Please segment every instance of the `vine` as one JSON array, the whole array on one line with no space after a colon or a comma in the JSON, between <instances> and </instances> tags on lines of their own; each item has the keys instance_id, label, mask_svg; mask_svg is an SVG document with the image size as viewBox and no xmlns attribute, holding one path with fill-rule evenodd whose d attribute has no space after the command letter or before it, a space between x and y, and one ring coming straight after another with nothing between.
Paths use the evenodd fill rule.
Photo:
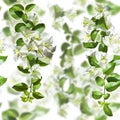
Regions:
<instances>
[{"instance_id":1,"label":"vine","mask_svg":"<svg viewBox=\"0 0 120 120\"><path fill-rule=\"evenodd\" d=\"M38 17L36 13L32 13L32 10L37 6L34 4L29 4L25 6L24 6L21 4L14 4L9 10L11 17L15 19L15 26L14 30L15 30L17 36L18 36L16 40L15 41L15 52L17 59L21 59L20 65L17 66L18 70L22 73L26 75L27 77L28 84L27 84L24 82L19 83L14 85L13 87L16 91L24 93L25 94L21 96L21 98L23 102L28 102L26 101L32 102L33 99L40 99L44 97L38 90L40 88L41 84L42 77L40 73L40 68L45 66L49 64L50 60L52 57L54 50L55 52L55 47L52 47L52 42L50 39L46 40L43 40L42 36L44 35L45 25L43 22L38 23Z\"/></svg>"}]
</instances>

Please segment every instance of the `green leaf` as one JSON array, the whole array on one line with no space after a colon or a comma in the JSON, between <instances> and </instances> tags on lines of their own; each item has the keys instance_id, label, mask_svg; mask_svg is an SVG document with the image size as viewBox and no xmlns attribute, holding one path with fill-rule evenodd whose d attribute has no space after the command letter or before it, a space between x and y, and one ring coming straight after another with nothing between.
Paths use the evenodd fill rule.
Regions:
<instances>
[{"instance_id":1,"label":"green leaf","mask_svg":"<svg viewBox=\"0 0 120 120\"><path fill-rule=\"evenodd\" d=\"M77 55L81 54L84 50L82 44L79 44L75 46L73 50L73 54L76 55Z\"/></svg>"},{"instance_id":2,"label":"green leaf","mask_svg":"<svg viewBox=\"0 0 120 120\"><path fill-rule=\"evenodd\" d=\"M8 56L0 56L0 65L6 61L7 57Z\"/></svg>"},{"instance_id":3,"label":"green leaf","mask_svg":"<svg viewBox=\"0 0 120 120\"><path fill-rule=\"evenodd\" d=\"M61 17L65 16L64 15L64 12L62 8L61 8L57 5L55 5L53 6L54 14L55 19Z\"/></svg>"},{"instance_id":4,"label":"green leaf","mask_svg":"<svg viewBox=\"0 0 120 120\"><path fill-rule=\"evenodd\" d=\"M41 106L36 106L34 110L32 110L36 112L34 113L38 113L40 116L47 114L49 111L49 109L45 107Z\"/></svg>"},{"instance_id":5,"label":"green leaf","mask_svg":"<svg viewBox=\"0 0 120 120\"><path fill-rule=\"evenodd\" d=\"M104 86L105 82L101 77L97 76L95 80L97 85L100 86Z\"/></svg>"},{"instance_id":6,"label":"green leaf","mask_svg":"<svg viewBox=\"0 0 120 120\"><path fill-rule=\"evenodd\" d=\"M59 102L59 104L60 106L64 104L69 102L69 100L67 96L63 93L57 93L58 98Z\"/></svg>"},{"instance_id":7,"label":"green leaf","mask_svg":"<svg viewBox=\"0 0 120 120\"><path fill-rule=\"evenodd\" d=\"M5 27L3 28L3 32L6 36L10 36L11 34L10 28L9 27Z\"/></svg>"},{"instance_id":8,"label":"green leaf","mask_svg":"<svg viewBox=\"0 0 120 120\"><path fill-rule=\"evenodd\" d=\"M28 4L25 8L26 13L27 12L29 12L34 8L35 8L36 5L34 4Z\"/></svg>"},{"instance_id":9,"label":"green leaf","mask_svg":"<svg viewBox=\"0 0 120 120\"><path fill-rule=\"evenodd\" d=\"M95 55L91 54L93 55L88 56L88 60L90 65L96 67L96 68L100 67L99 64L98 60L97 60Z\"/></svg>"},{"instance_id":10,"label":"green leaf","mask_svg":"<svg viewBox=\"0 0 120 120\"><path fill-rule=\"evenodd\" d=\"M70 67L65 69L64 72L64 73L70 77L70 78L74 78L75 77L73 67L72 66Z\"/></svg>"},{"instance_id":11,"label":"green leaf","mask_svg":"<svg viewBox=\"0 0 120 120\"><path fill-rule=\"evenodd\" d=\"M9 11L5 11L4 14L4 19L6 20L10 20L10 18Z\"/></svg>"},{"instance_id":12,"label":"green leaf","mask_svg":"<svg viewBox=\"0 0 120 120\"><path fill-rule=\"evenodd\" d=\"M8 109L2 112L2 120L17 120L17 118L19 115L19 113L14 109Z\"/></svg>"},{"instance_id":13,"label":"green leaf","mask_svg":"<svg viewBox=\"0 0 120 120\"><path fill-rule=\"evenodd\" d=\"M100 30L96 30L96 29L92 31L90 35L91 36L91 40L94 41L96 38L99 31Z\"/></svg>"},{"instance_id":14,"label":"green leaf","mask_svg":"<svg viewBox=\"0 0 120 120\"><path fill-rule=\"evenodd\" d=\"M27 74L30 73L29 70L29 68L23 68L23 66L17 66L18 70L22 72Z\"/></svg>"},{"instance_id":15,"label":"green leaf","mask_svg":"<svg viewBox=\"0 0 120 120\"><path fill-rule=\"evenodd\" d=\"M61 47L61 50L64 51L70 46L70 44L66 42L64 42Z\"/></svg>"},{"instance_id":16,"label":"green leaf","mask_svg":"<svg viewBox=\"0 0 120 120\"><path fill-rule=\"evenodd\" d=\"M15 10L13 11L23 11L24 9L24 7L20 4L16 4L11 7Z\"/></svg>"},{"instance_id":17,"label":"green leaf","mask_svg":"<svg viewBox=\"0 0 120 120\"><path fill-rule=\"evenodd\" d=\"M6 5L10 5L18 1L16 0L3 0Z\"/></svg>"},{"instance_id":18,"label":"green leaf","mask_svg":"<svg viewBox=\"0 0 120 120\"><path fill-rule=\"evenodd\" d=\"M70 29L67 23L64 23L63 25L63 29L65 33L71 33Z\"/></svg>"},{"instance_id":19,"label":"green leaf","mask_svg":"<svg viewBox=\"0 0 120 120\"><path fill-rule=\"evenodd\" d=\"M104 104L103 109L104 113L108 116L113 116L112 111L108 105L109 104Z\"/></svg>"},{"instance_id":20,"label":"green leaf","mask_svg":"<svg viewBox=\"0 0 120 120\"><path fill-rule=\"evenodd\" d=\"M18 38L16 42L17 46L21 46L21 47L25 45L24 40L23 42L23 38Z\"/></svg>"},{"instance_id":21,"label":"green leaf","mask_svg":"<svg viewBox=\"0 0 120 120\"><path fill-rule=\"evenodd\" d=\"M120 109L120 103L118 102L112 102L110 105L111 107L117 109L117 110Z\"/></svg>"},{"instance_id":22,"label":"green leaf","mask_svg":"<svg viewBox=\"0 0 120 120\"><path fill-rule=\"evenodd\" d=\"M36 64L36 60L33 54L28 54L27 57L27 59L31 67L35 64Z\"/></svg>"},{"instance_id":23,"label":"green leaf","mask_svg":"<svg viewBox=\"0 0 120 120\"><path fill-rule=\"evenodd\" d=\"M116 82L110 82L105 85L105 89L109 92L111 92L117 89L120 85L120 81Z\"/></svg>"},{"instance_id":24,"label":"green leaf","mask_svg":"<svg viewBox=\"0 0 120 120\"><path fill-rule=\"evenodd\" d=\"M22 82L21 83L15 84L12 88L17 91L22 92L28 89L28 88L27 84L26 84Z\"/></svg>"},{"instance_id":25,"label":"green leaf","mask_svg":"<svg viewBox=\"0 0 120 120\"><path fill-rule=\"evenodd\" d=\"M49 64L45 62L41 60L40 61L37 57L36 62L36 64L38 64L42 67L47 66Z\"/></svg>"},{"instance_id":26,"label":"green leaf","mask_svg":"<svg viewBox=\"0 0 120 120\"><path fill-rule=\"evenodd\" d=\"M87 68L88 66L88 62L87 61L83 61L81 64L82 67Z\"/></svg>"},{"instance_id":27,"label":"green leaf","mask_svg":"<svg viewBox=\"0 0 120 120\"><path fill-rule=\"evenodd\" d=\"M90 85L88 85L84 87L84 92L86 96L87 96L90 91L90 87L91 89Z\"/></svg>"},{"instance_id":28,"label":"green leaf","mask_svg":"<svg viewBox=\"0 0 120 120\"><path fill-rule=\"evenodd\" d=\"M102 52L103 52L107 53L108 49L108 48L104 43L100 43L98 50Z\"/></svg>"},{"instance_id":29,"label":"green leaf","mask_svg":"<svg viewBox=\"0 0 120 120\"><path fill-rule=\"evenodd\" d=\"M108 29L108 26L106 25L106 21L104 16L103 15L100 19L96 19L95 22L96 26L97 26L102 29L104 30Z\"/></svg>"},{"instance_id":30,"label":"green leaf","mask_svg":"<svg viewBox=\"0 0 120 120\"><path fill-rule=\"evenodd\" d=\"M26 26L29 30L30 29L34 27L34 23L32 21L28 20L26 22Z\"/></svg>"},{"instance_id":31,"label":"green leaf","mask_svg":"<svg viewBox=\"0 0 120 120\"><path fill-rule=\"evenodd\" d=\"M98 44L98 42L83 42L83 46L86 48L91 48L91 49L96 47Z\"/></svg>"},{"instance_id":32,"label":"green leaf","mask_svg":"<svg viewBox=\"0 0 120 120\"><path fill-rule=\"evenodd\" d=\"M59 84L60 88L63 88L65 82L67 78L63 77L59 79Z\"/></svg>"},{"instance_id":33,"label":"green leaf","mask_svg":"<svg viewBox=\"0 0 120 120\"><path fill-rule=\"evenodd\" d=\"M102 115L98 114L97 116L96 114L95 120L107 120L107 117L104 115Z\"/></svg>"},{"instance_id":34,"label":"green leaf","mask_svg":"<svg viewBox=\"0 0 120 120\"><path fill-rule=\"evenodd\" d=\"M79 30L75 30L72 34L71 43L74 43L79 44L80 42L80 37L79 39L80 31ZM71 37L71 36L70 35L70 37Z\"/></svg>"},{"instance_id":35,"label":"green leaf","mask_svg":"<svg viewBox=\"0 0 120 120\"><path fill-rule=\"evenodd\" d=\"M119 13L120 11L120 6L117 5L109 1L106 1L106 7L109 12L113 15L115 15Z\"/></svg>"},{"instance_id":36,"label":"green leaf","mask_svg":"<svg viewBox=\"0 0 120 120\"><path fill-rule=\"evenodd\" d=\"M92 113L90 107L89 107L87 102L84 98L80 104L80 108L81 112L87 115L92 115Z\"/></svg>"},{"instance_id":37,"label":"green leaf","mask_svg":"<svg viewBox=\"0 0 120 120\"><path fill-rule=\"evenodd\" d=\"M2 76L0 76L0 86L1 86L6 83L7 80L8 79Z\"/></svg>"},{"instance_id":38,"label":"green leaf","mask_svg":"<svg viewBox=\"0 0 120 120\"><path fill-rule=\"evenodd\" d=\"M41 79L39 78L33 78L32 81L33 87L33 91L35 91L40 88L41 84L40 82L42 78Z\"/></svg>"},{"instance_id":39,"label":"green leaf","mask_svg":"<svg viewBox=\"0 0 120 120\"><path fill-rule=\"evenodd\" d=\"M10 8L9 11L10 15L15 19L21 19L21 18L23 14L23 12L21 11L15 11L14 8Z\"/></svg>"},{"instance_id":40,"label":"green leaf","mask_svg":"<svg viewBox=\"0 0 120 120\"><path fill-rule=\"evenodd\" d=\"M25 112L21 114L19 120L31 120L32 115L33 117L32 113L28 112Z\"/></svg>"},{"instance_id":41,"label":"green leaf","mask_svg":"<svg viewBox=\"0 0 120 120\"><path fill-rule=\"evenodd\" d=\"M111 74L114 70L116 65L115 63L111 63L107 64L107 66L103 69L103 73L107 75Z\"/></svg>"},{"instance_id":42,"label":"green leaf","mask_svg":"<svg viewBox=\"0 0 120 120\"><path fill-rule=\"evenodd\" d=\"M99 91L93 91L92 93L92 97L95 99L100 99L101 98L103 94Z\"/></svg>"},{"instance_id":43,"label":"green leaf","mask_svg":"<svg viewBox=\"0 0 120 120\"><path fill-rule=\"evenodd\" d=\"M107 78L107 81L110 82L115 82L120 81L120 75L116 73L114 73L110 74Z\"/></svg>"},{"instance_id":44,"label":"green leaf","mask_svg":"<svg viewBox=\"0 0 120 120\"><path fill-rule=\"evenodd\" d=\"M95 7L94 9L93 5L89 4L87 7L87 10L90 15L93 15L95 12Z\"/></svg>"},{"instance_id":45,"label":"green leaf","mask_svg":"<svg viewBox=\"0 0 120 120\"><path fill-rule=\"evenodd\" d=\"M12 6L9 10L11 16L16 19L20 19L22 17L23 13L22 10L23 12L24 8L21 4L16 4Z\"/></svg>"},{"instance_id":46,"label":"green leaf","mask_svg":"<svg viewBox=\"0 0 120 120\"><path fill-rule=\"evenodd\" d=\"M110 96L109 92L108 94L107 92L104 96L103 94L103 97L105 100L109 98Z\"/></svg>"},{"instance_id":47,"label":"green leaf","mask_svg":"<svg viewBox=\"0 0 120 120\"><path fill-rule=\"evenodd\" d=\"M22 19L25 23L26 22L28 21L28 17L26 13L22 14Z\"/></svg>"},{"instance_id":48,"label":"green leaf","mask_svg":"<svg viewBox=\"0 0 120 120\"><path fill-rule=\"evenodd\" d=\"M105 3L107 1L105 0L95 0L96 2Z\"/></svg>"},{"instance_id":49,"label":"green leaf","mask_svg":"<svg viewBox=\"0 0 120 120\"><path fill-rule=\"evenodd\" d=\"M120 65L120 55L114 55L113 59L114 60L110 61L116 63L116 65Z\"/></svg>"},{"instance_id":50,"label":"green leaf","mask_svg":"<svg viewBox=\"0 0 120 120\"><path fill-rule=\"evenodd\" d=\"M43 23L39 23L41 24L38 24L31 29L34 30L32 31L37 30L41 33L45 30L45 24Z\"/></svg>"},{"instance_id":51,"label":"green leaf","mask_svg":"<svg viewBox=\"0 0 120 120\"><path fill-rule=\"evenodd\" d=\"M39 92L33 92L32 94L34 98L39 99L41 99L45 97Z\"/></svg>"},{"instance_id":52,"label":"green leaf","mask_svg":"<svg viewBox=\"0 0 120 120\"><path fill-rule=\"evenodd\" d=\"M23 23L17 23L15 26L15 31L18 32L22 32L26 30L26 25Z\"/></svg>"}]
</instances>

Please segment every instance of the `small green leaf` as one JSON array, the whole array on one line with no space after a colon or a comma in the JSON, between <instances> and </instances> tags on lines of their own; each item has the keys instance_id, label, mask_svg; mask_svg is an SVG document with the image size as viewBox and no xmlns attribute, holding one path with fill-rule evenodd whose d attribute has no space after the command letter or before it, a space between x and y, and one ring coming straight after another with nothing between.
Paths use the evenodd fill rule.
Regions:
<instances>
[{"instance_id":1,"label":"small green leaf","mask_svg":"<svg viewBox=\"0 0 120 120\"><path fill-rule=\"evenodd\" d=\"M83 46L86 48L95 48L98 44L98 42L83 42Z\"/></svg>"},{"instance_id":2,"label":"small green leaf","mask_svg":"<svg viewBox=\"0 0 120 120\"><path fill-rule=\"evenodd\" d=\"M32 94L34 98L39 99L41 99L45 97L39 92L33 92L33 94Z\"/></svg>"},{"instance_id":3,"label":"small green leaf","mask_svg":"<svg viewBox=\"0 0 120 120\"><path fill-rule=\"evenodd\" d=\"M22 16L22 20L25 22L29 21L28 20L28 17L26 13L25 12Z\"/></svg>"},{"instance_id":4,"label":"small green leaf","mask_svg":"<svg viewBox=\"0 0 120 120\"><path fill-rule=\"evenodd\" d=\"M108 105L109 104L104 104L103 109L104 113L108 116L113 116L112 111Z\"/></svg>"},{"instance_id":5,"label":"small green leaf","mask_svg":"<svg viewBox=\"0 0 120 120\"><path fill-rule=\"evenodd\" d=\"M81 54L84 50L82 44L79 44L75 46L73 50L73 54L76 55L77 55Z\"/></svg>"},{"instance_id":6,"label":"small green leaf","mask_svg":"<svg viewBox=\"0 0 120 120\"><path fill-rule=\"evenodd\" d=\"M116 63L116 65L120 65L120 55L114 55L113 59L114 60L110 61Z\"/></svg>"},{"instance_id":7,"label":"small green leaf","mask_svg":"<svg viewBox=\"0 0 120 120\"><path fill-rule=\"evenodd\" d=\"M18 38L16 42L17 46L21 46L21 47L25 45L24 40L23 42L23 38Z\"/></svg>"},{"instance_id":8,"label":"small green leaf","mask_svg":"<svg viewBox=\"0 0 120 120\"><path fill-rule=\"evenodd\" d=\"M17 66L18 70L22 72L27 74L30 73L29 70L29 68L23 68L23 66Z\"/></svg>"},{"instance_id":9,"label":"small green leaf","mask_svg":"<svg viewBox=\"0 0 120 120\"><path fill-rule=\"evenodd\" d=\"M107 78L107 81L110 82L115 82L120 81L120 75L116 73L114 73L110 74Z\"/></svg>"},{"instance_id":10,"label":"small green leaf","mask_svg":"<svg viewBox=\"0 0 120 120\"><path fill-rule=\"evenodd\" d=\"M87 115L92 115L92 113L90 107L89 107L87 102L84 98L80 104L80 108L81 112Z\"/></svg>"},{"instance_id":11,"label":"small green leaf","mask_svg":"<svg viewBox=\"0 0 120 120\"><path fill-rule=\"evenodd\" d=\"M96 2L105 3L107 1L105 0L95 0Z\"/></svg>"},{"instance_id":12,"label":"small green leaf","mask_svg":"<svg viewBox=\"0 0 120 120\"><path fill-rule=\"evenodd\" d=\"M107 53L108 49L108 48L104 43L100 43L98 50L102 52L103 52Z\"/></svg>"},{"instance_id":13,"label":"small green leaf","mask_svg":"<svg viewBox=\"0 0 120 120\"><path fill-rule=\"evenodd\" d=\"M31 120L31 117L34 115L30 112L25 112L21 114L19 120Z\"/></svg>"},{"instance_id":14,"label":"small green leaf","mask_svg":"<svg viewBox=\"0 0 120 120\"><path fill-rule=\"evenodd\" d=\"M26 25L23 23L17 23L15 26L15 31L18 32L22 32L26 29Z\"/></svg>"},{"instance_id":15,"label":"small green leaf","mask_svg":"<svg viewBox=\"0 0 120 120\"><path fill-rule=\"evenodd\" d=\"M16 0L3 0L6 5L10 5L18 1Z\"/></svg>"},{"instance_id":16,"label":"small green leaf","mask_svg":"<svg viewBox=\"0 0 120 120\"><path fill-rule=\"evenodd\" d=\"M36 62L36 64L38 64L42 67L47 66L49 64L45 62L41 60L40 61L37 57Z\"/></svg>"},{"instance_id":17,"label":"small green leaf","mask_svg":"<svg viewBox=\"0 0 120 120\"><path fill-rule=\"evenodd\" d=\"M83 61L81 64L82 67L87 68L88 66L88 62L87 61Z\"/></svg>"},{"instance_id":18,"label":"small green leaf","mask_svg":"<svg viewBox=\"0 0 120 120\"><path fill-rule=\"evenodd\" d=\"M97 60L95 55L90 55L89 57L88 55L88 60L90 65L98 68L99 66L100 68L99 64L98 60Z\"/></svg>"},{"instance_id":19,"label":"small green leaf","mask_svg":"<svg viewBox=\"0 0 120 120\"><path fill-rule=\"evenodd\" d=\"M16 4L12 6L9 10L11 16L16 19L20 19L22 17L23 13L22 10L23 12L24 8L21 4Z\"/></svg>"},{"instance_id":20,"label":"small green leaf","mask_svg":"<svg viewBox=\"0 0 120 120\"><path fill-rule=\"evenodd\" d=\"M99 31L100 30L96 30L96 29L92 31L90 35L93 42L95 40Z\"/></svg>"},{"instance_id":21,"label":"small green leaf","mask_svg":"<svg viewBox=\"0 0 120 120\"><path fill-rule=\"evenodd\" d=\"M57 93L58 98L59 102L59 104L60 106L64 104L69 102L69 100L67 96L65 94L61 93Z\"/></svg>"},{"instance_id":22,"label":"small green leaf","mask_svg":"<svg viewBox=\"0 0 120 120\"><path fill-rule=\"evenodd\" d=\"M63 29L65 33L71 33L70 29L67 23L64 23L63 25Z\"/></svg>"},{"instance_id":23,"label":"small green leaf","mask_svg":"<svg viewBox=\"0 0 120 120\"><path fill-rule=\"evenodd\" d=\"M10 28L9 27L5 27L3 28L3 32L6 36L10 36L11 34Z\"/></svg>"},{"instance_id":24,"label":"small green leaf","mask_svg":"<svg viewBox=\"0 0 120 120\"><path fill-rule=\"evenodd\" d=\"M40 82L42 78L41 79L39 78L33 78L32 81L33 87L33 91L35 91L40 88L41 84Z\"/></svg>"},{"instance_id":25,"label":"small green leaf","mask_svg":"<svg viewBox=\"0 0 120 120\"><path fill-rule=\"evenodd\" d=\"M43 23L39 23L41 24L38 24L31 29L34 30L32 31L37 30L41 33L45 30L45 24Z\"/></svg>"},{"instance_id":26,"label":"small green leaf","mask_svg":"<svg viewBox=\"0 0 120 120\"><path fill-rule=\"evenodd\" d=\"M92 15L93 13L94 15L95 9L93 6L93 5L89 4L87 7L87 9L88 13Z\"/></svg>"},{"instance_id":27,"label":"small green leaf","mask_svg":"<svg viewBox=\"0 0 120 120\"><path fill-rule=\"evenodd\" d=\"M35 64L36 64L36 60L34 55L32 54L28 54L27 57L27 59L31 67Z\"/></svg>"},{"instance_id":28,"label":"small green leaf","mask_svg":"<svg viewBox=\"0 0 120 120\"><path fill-rule=\"evenodd\" d=\"M11 7L15 10L13 11L23 11L24 9L24 7L20 4L16 4Z\"/></svg>"},{"instance_id":29,"label":"small green leaf","mask_svg":"<svg viewBox=\"0 0 120 120\"><path fill-rule=\"evenodd\" d=\"M108 26L106 25L106 21L104 16L103 15L100 19L96 19L95 23L96 25L97 26L102 29L104 30L108 29Z\"/></svg>"},{"instance_id":30,"label":"small green leaf","mask_svg":"<svg viewBox=\"0 0 120 120\"><path fill-rule=\"evenodd\" d=\"M17 91L22 92L28 89L28 88L27 84L23 83L17 83L19 84L15 84L12 88L16 90Z\"/></svg>"},{"instance_id":31,"label":"small green leaf","mask_svg":"<svg viewBox=\"0 0 120 120\"><path fill-rule=\"evenodd\" d=\"M72 66L67 68L64 70L64 73L70 77L70 78L74 78L75 77L73 67Z\"/></svg>"},{"instance_id":32,"label":"small green leaf","mask_svg":"<svg viewBox=\"0 0 120 120\"><path fill-rule=\"evenodd\" d=\"M61 17L65 16L64 15L64 12L62 8L61 9L58 5L54 5L53 7L55 19Z\"/></svg>"},{"instance_id":33,"label":"small green leaf","mask_svg":"<svg viewBox=\"0 0 120 120\"><path fill-rule=\"evenodd\" d=\"M103 97L105 100L109 98L110 96L109 92L108 94L107 92L104 96L103 94Z\"/></svg>"},{"instance_id":34,"label":"small green leaf","mask_svg":"<svg viewBox=\"0 0 120 120\"><path fill-rule=\"evenodd\" d=\"M64 51L70 46L70 44L66 42L64 42L61 47L61 50Z\"/></svg>"},{"instance_id":35,"label":"small green leaf","mask_svg":"<svg viewBox=\"0 0 120 120\"><path fill-rule=\"evenodd\" d=\"M0 56L0 65L6 61L7 57L8 56Z\"/></svg>"},{"instance_id":36,"label":"small green leaf","mask_svg":"<svg viewBox=\"0 0 120 120\"><path fill-rule=\"evenodd\" d=\"M90 87L91 89L90 85L88 85L84 87L84 92L86 96L87 96L90 91Z\"/></svg>"},{"instance_id":37,"label":"small green leaf","mask_svg":"<svg viewBox=\"0 0 120 120\"><path fill-rule=\"evenodd\" d=\"M59 79L59 84L60 88L63 88L65 82L67 78L63 77Z\"/></svg>"},{"instance_id":38,"label":"small green leaf","mask_svg":"<svg viewBox=\"0 0 120 120\"><path fill-rule=\"evenodd\" d=\"M120 81L116 82L110 82L105 85L105 89L109 92L111 92L117 89L120 85Z\"/></svg>"},{"instance_id":39,"label":"small green leaf","mask_svg":"<svg viewBox=\"0 0 120 120\"><path fill-rule=\"evenodd\" d=\"M34 27L34 23L32 21L28 20L26 22L26 26L29 30L30 29Z\"/></svg>"},{"instance_id":40,"label":"small green leaf","mask_svg":"<svg viewBox=\"0 0 120 120\"><path fill-rule=\"evenodd\" d=\"M2 120L17 120L17 118L19 115L19 113L14 109L8 109L2 112Z\"/></svg>"},{"instance_id":41,"label":"small green leaf","mask_svg":"<svg viewBox=\"0 0 120 120\"><path fill-rule=\"evenodd\" d=\"M115 15L119 13L120 11L120 6L113 3L109 1L106 1L106 7L109 12L113 15Z\"/></svg>"},{"instance_id":42,"label":"small green leaf","mask_svg":"<svg viewBox=\"0 0 120 120\"><path fill-rule=\"evenodd\" d=\"M107 64L106 68L103 69L103 73L107 75L111 74L114 70L116 65L117 64L113 63L109 62L111 63Z\"/></svg>"},{"instance_id":43,"label":"small green leaf","mask_svg":"<svg viewBox=\"0 0 120 120\"><path fill-rule=\"evenodd\" d=\"M92 97L95 99L100 99L101 98L103 94L99 91L93 91L92 93Z\"/></svg>"},{"instance_id":44,"label":"small green leaf","mask_svg":"<svg viewBox=\"0 0 120 120\"><path fill-rule=\"evenodd\" d=\"M33 8L35 8L36 5L34 4L30 4L26 6L25 9L26 12L30 12Z\"/></svg>"},{"instance_id":45,"label":"small green leaf","mask_svg":"<svg viewBox=\"0 0 120 120\"><path fill-rule=\"evenodd\" d=\"M0 76L0 85L1 87L4 83L5 85L5 83L7 80L8 79L2 76Z\"/></svg>"},{"instance_id":46,"label":"small green leaf","mask_svg":"<svg viewBox=\"0 0 120 120\"><path fill-rule=\"evenodd\" d=\"M105 82L101 77L97 76L95 80L97 85L100 86L104 86Z\"/></svg>"},{"instance_id":47,"label":"small green leaf","mask_svg":"<svg viewBox=\"0 0 120 120\"><path fill-rule=\"evenodd\" d=\"M15 19L21 19L21 18L23 14L23 12L21 11L14 11L14 8L10 8L9 11L10 15Z\"/></svg>"}]
</instances>

